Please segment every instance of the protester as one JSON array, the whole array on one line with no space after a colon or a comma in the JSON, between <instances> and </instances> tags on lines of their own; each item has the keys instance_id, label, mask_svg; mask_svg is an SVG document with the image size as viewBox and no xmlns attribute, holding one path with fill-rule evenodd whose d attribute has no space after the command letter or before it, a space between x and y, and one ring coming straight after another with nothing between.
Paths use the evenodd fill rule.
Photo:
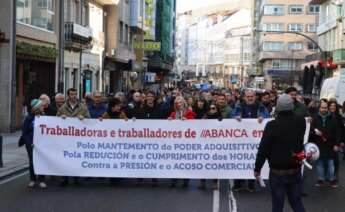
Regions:
<instances>
[{"instance_id":1,"label":"protester","mask_svg":"<svg viewBox=\"0 0 345 212\"><path fill-rule=\"evenodd\" d=\"M79 101L77 97L77 91L75 88L71 88L67 90L67 94L68 98L66 102L62 105L58 111L57 116L59 116L65 119L68 117L76 117L82 120L85 118L90 118L90 115L87 106ZM68 177L64 177L62 183L61 181L61 186L66 186L69 184ZM75 185L80 185L79 178L75 176L74 181Z\"/></svg>"},{"instance_id":2,"label":"protester","mask_svg":"<svg viewBox=\"0 0 345 212\"><path fill-rule=\"evenodd\" d=\"M265 162L267 159L270 167L269 179L271 188L272 204L272 212L283 212L285 197L287 195L290 205L295 212L305 212L301 197L301 184L302 180L301 173L301 163L294 158L292 154L297 154L303 151L304 136L306 127L305 121L303 117L295 115L293 111L294 107L294 101L289 95L283 94L277 101L276 111L277 115L276 119L268 122L264 130L262 138L259 147L255 164L254 175L259 182L262 180L260 173Z\"/></svg>"},{"instance_id":3,"label":"protester","mask_svg":"<svg viewBox=\"0 0 345 212\"><path fill-rule=\"evenodd\" d=\"M51 102L49 96L45 94L42 94L39 98L39 100L41 100L43 108L44 108L44 114L47 116L56 116L56 112L54 110L51 106Z\"/></svg>"},{"instance_id":4,"label":"protester","mask_svg":"<svg viewBox=\"0 0 345 212\"><path fill-rule=\"evenodd\" d=\"M30 181L28 185L29 188L33 188L36 184L37 181L39 186L39 187L43 189L47 188L47 186L45 182L45 177L40 175L36 175L34 171L33 156L33 149L34 147L33 142L34 124L36 117L38 117L42 115L44 115L44 106L41 100L37 99L33 99L31 102L31 108L30 112L26 117L23 123L22 129L22 133L21 137L19 141L19 146L25 145L29 159L29 165Z\"/></svg>"},{"instance_id":5,"label":"protester","mask_svg":"<svg viewBox=\"0 0 345 212\"><path fill-rule=\"evenodd\" d=\"M340 112L340 108L336 101L329 101L328 104L329 112L331 113L332 117L336 119L337 123L338 127L337 125L338 130L340 130L340 134L339 147L343 147L344 146L345 128L343 124L342 116L341 116ZM339 181L339 165L340 167L339 160L339 155L337 151L335 154L334 161L335 175L335 179L338 183Z\"/></svg>"},{"instance_id":6,"label":"protester","mask_svg":"<svg viewBox=\"0 0 345 212\"><path fill-rule=\"evenodd\" d=\"M182 120L195 119L196 115L191 109L189 109L187 104L183 97L179 96L178 95L175 99L174 104L174 111L170 114L169 119L170 120ZM182 187L186 188L189 184L189 180L187 179L183 179L183 182ZM177 179L173 179L171 183L171 187L175 187L177 183Z\"/></svg>"},{"instance_id":7,"label":"protester","mask_svg":"<svg viewBox=\"0 0 345 212\"><path fill-rule=\"evenodd\" d=\"M196 114L196 119L202 119L205 115L208 110L207 102L206 101L203 97L200 97L196 102L196 104L193 110Z\"/></svg>"},{"instance_id":8,"label":"protester","mask_svg":"<svg viewBox=\"0 0 345 212\"><path fill-rule=\"evenodd\" d=\"M270 114L272 113L273 109L272 103L270 97L270 93L266 92L264 92L261 96L260 101L261 99L261 102L266 109Z\"/></svg>"},{"instance_id":9,"label":"protester","mask_svg":"<svg viewBox=\"0 0 345 212\"><path fill-rule=\"evenodd\" d=\"M286 89L285 93L291 96L291 97L294 101L294 113L299 116L304 117L309 117L310 115L307 106L301 102L298 101L298 92L296 88L292 87Z\"/></svg>"},{"instance_id":10,"label":"protester","mask_svg":"<svg viewBox=\"0 0 345 212\"><path fill-rule=\"evenodd\" d=\"M106 105L102 103L102 93L100 92L95 92L92 96L92 103L88 104L88 110L90 114L90 117L94 119L100 118L106 111L107 110L107 106Z\"/></svg>"},{"instance_id":11,"label":"protester","mask_svg":"<svg viewBox=\"0 0 345 212\"><path fill-rule=\"evenodd\" d=\"M92 104L93 102L93 96L91 92L87 92L88 93L85 93L83 101L82 99L82 103L83 103L88 106Z\"/></svg>"},{"instance_id":12,"label":"protester","mask_svg":"<svg viewBox=\"0 0 345 212\"><path fill-rule=\"evenodd\" d=\"M105 113L104 112L100 118L101 120L104 119L122 119L126 120L128 119L126 115L123 110L122 105L122 103L117 98L113 98L109 100L108 107Z\"/></svg>"},{"instance_id":13,"label":"protester","mask_svg":"<svg viewBox=\"0 0 345 212\"><path fill-rule=\"evenodd\" d=\"M259 123L261 123L262 122L264 118L269 118L269 113L265 107L260 103L256 101L256 97L254 92L251 90L246 90L244 94L244 101L245 102L236 104L231 116L232 118L236 118L236 120L241 121L241 119L250 119L248 118L258 119ZM243 189L243 186L244 180L234 180L233 192L234 191L239 191ZM248 185L247 189L250 193L255 191L255 181L253 180L248 180Z\"/></svg>"},{"instance_id":14,"label":"protester","mask_svg":"<svg viewBox=\"0 0 345 212\"><path fill-rule=\"evenodd\" d=\"M215 119L222 120L222 116L220 112L218 110L215 104L211 104L208 109L207 113L204 115L204 119ZM201 179L200 182L199 189L206 189L206 181L205 179ZM218 189L218 181L217 179L213 179L213 189Z\"/></svg>"},{"instance_id":15,"label":"protester","mask_svg":"<svg viewBox=\"0 0 345 212\"><path fill-rule=\"evenodd\" d=\"M136 92L133 94L133 98L131 102L127 105L127 109L126 114L129 119L135 118L139 119L141 115L140 113L142 110L142 105L143 105L142 101L142 97L140 92Z\"/></svg>"},{"instance_id":16,"label":"protester","mask_svg":"<svg viewBox=\"0 0 345 212\"><path fill-rule=\"evenodd\" d=\"M318 187L322 187L326 185L325 182L327 175L327 179L330 183L329 185L333 188L339 187L335 179L334 167L334 163L335 155L338 150L338 148L340 137L340 131L338 127L337 121L331 114L328 109L328 105L326 102L322 102L319 107L319 111L317 115L312 119L311 126L311 130L310 141L315 142L320 150L320 157L317 162L316 166L318 175L318 180L315 186ZM325 177L325 172L327 174Z\"/></svg>"},{"instance_id":17,"label":"protester","mask_svg":"<svg viewBox=\"0 0 345 212\"><path fill-rule=\"evenodd\" d=\"M227 104L226 98L224 94L218 94L220 95L216 95L218 96L213 99L215 99L215 103L217 107L217 109L222 116L222 118L229 118L231 116L231 112L232 110L230 106L228 105Z\"/></svg>"},{"instance_id":18,"label":"protester","mask_svg":"<svg viewBox=\"0 0 345 212\"><path fill-rule=\"evenodd\" d=\"M55 99L54 97L55 104L52 108L54 115L55 116L56 116L58 111L65 102L65 96L63 94L59 93L58 92L55 96Z\"/></svg>"},{"instance_id":19,"label":"protester","mask_svg":"<svg viewBox=\"0 0 345 212\"><path fill-rule=\"evenodd\" d=\"M156 99L155 92L151 91L148 91L146 94L146 98L144 106L140 110L140 114L139 118L142 119L148 119L146 120L153 119L160 119L165 118L160 106L156 104ZM158 186L158 180L156 179L152 179L152 184L154 187ZM137 185L144 181L141 178L137 180Z\"/></svg>"}]
</instances>

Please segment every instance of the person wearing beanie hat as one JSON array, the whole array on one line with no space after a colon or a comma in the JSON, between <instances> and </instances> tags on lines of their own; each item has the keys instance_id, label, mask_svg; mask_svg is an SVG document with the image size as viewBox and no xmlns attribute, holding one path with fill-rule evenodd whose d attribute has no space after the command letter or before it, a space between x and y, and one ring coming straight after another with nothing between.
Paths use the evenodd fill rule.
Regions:
<instances>
[{"instance_id":1,"label":"person wearing beanie hat","mask_svg":"<svg viewBox=\"0 0 345 212\"><path fill-rule=\"evenodd\" d=\"M45 177L43 176L37 176L34 171L33 162L33 138L34 124L35 118L41 116L39 115L44 115L44 109L42 103L42 101L38 99L33 99L30 104L31 110L30 109L31 112L26 116L22 126L22 134L19 140L19 146L25 145L29 159L29 165L30 181L28 185L29 188L33 188L36 184L37 180L39 184L39 187L43 189L47 188L47 186L45 182Z\"/></svg>"},{"instance_id":2,"label":"person wearing beanie hat","mask_svg":"<svg viewBox=\"0 0 345 212\"><path fill-rule=\"evenodd\" d=\"M33 99L30 104L31 108L31 112L35 115L42 115L44 110L43 107L42 101L38 99Z\"/></svg>"},{"instance_id":3,"label":"person wearing beanie hat","mask_svg":"<svg viewBox=\"0 0 345 212\"><path fill-rule=\"evenodd\" d=\"M284 94L280 96L277 101L276 110L277 113L284 111L293 111L294 109L294 101L289 95L285 94Z\"/></svg>"},{"instance_id":4,"label":"person wearing beanie hat","mask_svg":"<svg viewBox=\"0 0 345 212\"><path fill-rule=\"evenodd\" d=\"M304 117L296 115L294 112L294 105L293 100L289 95L285 94L279 97L276 108L276 118L273 120L268 122L264 130L257 154L254 171L255 178L260 182L261 178L260 173L265 161L268 160L270 171L269 177L271 189L272 203L272 211L283 211L285 195L287 195L293 211L305 212L301 197L302 191L302 184L301 165L292 155L302 152L304 149L304 137L306 129L306 121Z\"/></svg>"}]
</instances>

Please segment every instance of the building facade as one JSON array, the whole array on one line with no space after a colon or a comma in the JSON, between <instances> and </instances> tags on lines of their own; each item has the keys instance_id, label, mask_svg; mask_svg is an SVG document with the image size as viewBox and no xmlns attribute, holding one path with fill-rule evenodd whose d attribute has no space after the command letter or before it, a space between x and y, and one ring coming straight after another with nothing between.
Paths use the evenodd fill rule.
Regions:
<instances>
[{"instance_id":1,"label":"building facade","mask_svg":"<svg viewBox=\"0 0 345 212\"><path fill-rule=\"evenodd\" d=\"M15 106L16 110L16 128L20 127L28 105L33 98L38 98L40 94L45 93L50 96L53 96L57 88L57 72L58 56L60 24L59 20L60 10L60 0L32 0L26 1L18 0L16 6L16 65L16 102Z\"/></svg>"},{"instance_id":2,"label":"building facade","mask_svg":"<svg viewBox=\"0 0 345 212\"><path fill-rule=\"evenodd\" d=\"M142 39L143 29L144 1L138 1L120 0L117 5L111 5L106 7L106 24L107 28L106 39L105 69L105 73L104 77L106 85L105 91L110 92L125 91L135 88L133 81L137 81L138 77L132 78L134 71L142 71L142 65L140 60L144 57L138 52L134 52L133 43L135 40Z\"/></svg>"},{"instance_id":3,"label":"building facade","mask_svg":"<svg viewBox=\"0 0 345 212\"><path fill-rule=\"evenodd\" d=\"M259 53L256 57L262 69L266 82L266 88L271 89L273 85L276 85L284 87L293 85L297 87L300 83L302 76L301 64L305 62L305 57L317 51L317 46L310 40L298 34L299 33L305 35L313 40L317 40L317 28L316 17L320 10L319 5L309 5L309 0L266 0L258 2L254 11L255 23L255 28L258 32L255 35L257 47Z\"/></svg>"},{"instance_id":4,"label":"building facade","mask_svg":"<svg viewBox=\"0 0 345 212\"><path fill-rule=\"evenodd\" d=\"M154 35L146 39L161 43L160 44L160 51L147 51L146 54L148 58L148 65L147 76L153 76L154 80L149 80L148 85L152 89L156 90L162 86L167 85L172 79L172 72L175 59L175 40L176 18L176 0L156 0L155 8Z\"/></svg>"},{"instance_id":5,"label":"building facade","mask_svg":"<svg viewBox=\"0 0 345 212\"><path fill-rule=\"evenodd\" d=\"M344 28L345 30L344 23L345 1L317 0L310 1L310 4L320 4L320 12L319 16L317 20L318 24L317 32L319 44L323 51L325 55L324 60L327 59L327 61L325 77L330 77L334 75L338 75L341 69L345 67L345 53Z\"/></svg>"},{"instance_id":6,"label":"building facade","mask_svg":"<svg viewBox=\"0 0 345 212\"><path fill-rule=\"evenodd\" d=\"M16 26L15 14L16 10L16 6L13 1L1 1L0 4L0 112L0 132L9 132L15 129L16 125L15 102L16 104L16 77L15 56L15 52L16 38L15 34Z\"/></svg>"}]
</instances>

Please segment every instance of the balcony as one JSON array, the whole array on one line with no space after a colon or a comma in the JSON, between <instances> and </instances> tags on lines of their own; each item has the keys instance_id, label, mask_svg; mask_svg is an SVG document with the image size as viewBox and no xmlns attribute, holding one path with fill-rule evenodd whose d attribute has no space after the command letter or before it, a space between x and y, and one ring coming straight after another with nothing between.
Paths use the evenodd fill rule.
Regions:
<instances>
[{"instance_id":1,"label":"balcony","mask_svg":"<svg viewBox=\"0 0 345 212\"><path fill-rule=\"evenodd\" d=\"M311 4L319 4L320 5L328 1L329 0L312 0L308 3Z\"/></svg>"},{"instance_id":2,"label":"balcony","mask_svg":"<svg viewBox=\"0 0 345 212\"><path fill-rule=\"evenodd\" d=\"M144 10L143 5L140 4L140 1L135 0L131 0L130 3L130 26L135 30L137 30L137 34L138 33L143 30L144 22L143 18L144 19L141 15L142 11Z\"/></svg>"},{"instance_id":3,"label":"balcony","mask_svg":"<svg viewBox=\"0 0 345 212\"><path fill-rule=\"evenodd\" d=\"M119 2L119 0L96 0L94 1L102 5L117 5Z\"/></svg>"},{"instance_id":4,"label":"balcony","mask_svg":"<svg viewBox=\"0 0 345 212\"><path fill-rule=\"evenodd\" d=\"M333 60L334 64L338 64L337 65L341 64L345 64L345 49L338 49L334 51L333 52Z\"/></svg>"},{"instance_id":5,"label":"balcony","mask_svg":"<svg viewBox=\"0 0 345 212\"><path fill-rule=\"evenodd\" d=\"M65 48L68 49L73 50L90 49L91 47L92 37L93 33L91 28L82 26L71 22L66 22L65 25Z\"/></svg>"}]
</instances>

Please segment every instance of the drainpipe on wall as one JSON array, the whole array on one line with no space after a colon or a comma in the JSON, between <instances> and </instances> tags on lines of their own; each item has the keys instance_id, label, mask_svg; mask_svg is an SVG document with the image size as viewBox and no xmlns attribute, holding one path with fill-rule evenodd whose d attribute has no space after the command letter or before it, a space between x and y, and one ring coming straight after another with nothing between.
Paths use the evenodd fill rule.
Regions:
<instances>
[{"instance_id":1,"label":"drainpipe on wall","mask_svg":"<svg viewBox=\"0 0 345 212\"><path fill-rule=\"evenodd\" d=\"M59 15L59 47L58 52L59 50L59 56L58 61L59 59L58 68L58 92L60 93L64 93L64 45L65 47L64 42L65 41L64 36L65 32L64 27L64 0L60 0Z\"/></svg>"},{"instance_id":2,"label":"drainpipe on wall","mask_svg":"<svg viewBox=\"0 0 345 212\"><path fill-rule=\"evenodd\" d=\"M13 132L16 130L16 80L16 30L16 1L11 1L12 14L11 19L11 34L10 43L11 49L10 47L11 55L11 76L12 80L11 87L11 100L10 105L11 103L10 114L10 131Z\"/></svg>"}]
</instances>

